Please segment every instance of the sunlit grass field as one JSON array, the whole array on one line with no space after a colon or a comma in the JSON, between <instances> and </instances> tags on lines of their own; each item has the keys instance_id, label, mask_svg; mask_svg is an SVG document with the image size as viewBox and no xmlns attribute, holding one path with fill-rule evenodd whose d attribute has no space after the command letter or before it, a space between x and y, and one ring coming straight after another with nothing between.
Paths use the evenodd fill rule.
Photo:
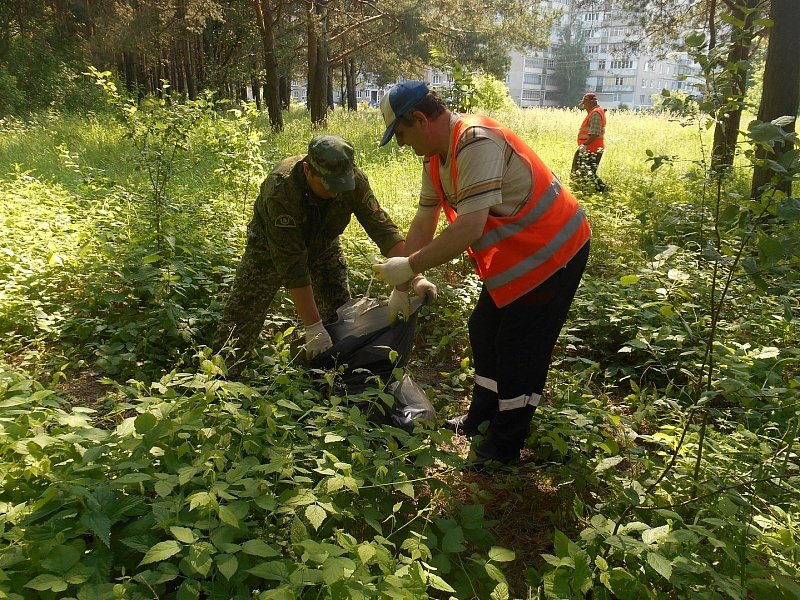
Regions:
<instances>
[{"instance_id":1,"label":"sunlit grass field","mask_svg":"<svg viewBox=\"0 0 800 600\"><path fill-rule=\"evenodd\" d=\"M102 112L83 116L47 114L27 123L8 118L2 125L0 140L1 247L9 261L0 270L6 277L1 299L7 313L33 311L29 317L9 316L10 322L28 321L43 327L48 320L32 316L40 299L29 296L43 285L56 286L49 294L39 290L45 303L91 275L100 263L110 268L107 258L96 262L104 244L134 241L147 233L152 187L137 150L120 122ZM162 202L165 211L174 218L176 243L192 246L197 260L200 247L193 240L213 243L213 257L206 251L202 258L230 271L236 266L244 244L244 232L261 179L284 156L304 153L309 139L319 133L337 133L354 143L357 164L368 176L376 196L401 229L406 230L415 212L421 177L421 160L408 148L399 148L394 141L379 149L378 144L384 128L379 110L367 108L356 112L334 110L325 129L312 130L306 111L296 109L286 114L285 131L272 133L263 114L251 124L257 144L254 161L232 166L238 154L220 155L218 138L226 132L206 125L190 132L185 150L176 155ZM649 222L685 203L691 206L700 188L682 181L682 175L693 169L693 162L704 160L708 131L663 115L610 111L607 126L607 150L598 172L614 190L605 196L577 194L589 217L595 235L589 273L624 274L644 259L641 243ZM564 182L569 182L569 170L583 113L574 109L519 109L490 115L517 131ZM370 275L366 260L377 250L354 219L343 239L354 271L354 293L365 293ZM652 172L647 154L676 156L675 162ZM223 302L225 285L208 290L210 301ZM435 270L444 282L447 278L446 267ZM370 293L385 294L386 290L376 285Z\"/></svg>"}]
</instances>

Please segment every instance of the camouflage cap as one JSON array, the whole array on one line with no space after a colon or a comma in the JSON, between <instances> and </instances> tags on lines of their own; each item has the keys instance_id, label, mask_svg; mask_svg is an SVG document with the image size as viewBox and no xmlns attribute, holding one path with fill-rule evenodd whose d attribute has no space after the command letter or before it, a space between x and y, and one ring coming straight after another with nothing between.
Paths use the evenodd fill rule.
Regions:
<instances>
[{"instance_id":1,"label":"camouflage cap","mask_svg":"<svg viewBox=\"0 0 800 600\"><path fill-rule=\"evenodd\" d=\"M308 161L323 180L327 188L334 192L339 192L353 190L355 186L353 167L354 150L352 145L344 139L335 135L321 135L315 137L309 142L308 151Z\"/></svg>"}]
</instances>

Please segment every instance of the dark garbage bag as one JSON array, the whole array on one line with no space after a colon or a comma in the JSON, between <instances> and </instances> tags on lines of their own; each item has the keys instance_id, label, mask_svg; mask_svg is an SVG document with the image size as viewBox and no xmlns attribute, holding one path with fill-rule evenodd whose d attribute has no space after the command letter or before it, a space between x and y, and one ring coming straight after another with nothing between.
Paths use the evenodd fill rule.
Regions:
<instances>
[{"instance_id":1,"label":"dark garbage bag","mask_svg":"<svg viewBox=\"0 0 800 600\"><path fill-rule=\"evenodd\" d=\"M389 326L389 307L369 298L350 300L337 310L337 321L325 326L333 342L332 348L314 358L309 364L313 368L332 369L344 364L344 370L337 382L342 391L348 394L357 394L377 385L376 376L384 383L389 382L385 390L395 398L394 407L385 406L383 412L377 407L368 406L368 417L376 423L393 425L411 431L418 421L434 422L436 414L432 404L420 386L406 373L400 381L393 380L393 369L404 367L408 362L413 347L418 310L422 305L422 299L414 296L411 300L411 313L408 319ZM392 351L397 353L392 362Z\"/></svg>"}]
</instances>

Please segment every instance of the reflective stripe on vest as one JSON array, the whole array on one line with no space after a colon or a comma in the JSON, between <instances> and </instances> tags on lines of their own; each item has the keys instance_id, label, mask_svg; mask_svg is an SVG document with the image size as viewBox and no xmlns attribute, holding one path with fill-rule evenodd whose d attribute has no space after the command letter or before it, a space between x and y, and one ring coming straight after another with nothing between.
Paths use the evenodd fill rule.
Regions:
<instances>
[{"instance_id":1,"label":"reflective stripe on vest","mask_svg":"<svg viewBox=\"0 0 800 600\"><path fill-rule=\"evenodd\" d=\"M589 144L586 145L586 149L593 152L596 152L605 147L604 142L604 136L606 121L604 110L600 106L596 106L592 110L588 112L580 128L577 140L579 145L583 144L589 139L589 121L593 113L597 112L600 116L601 120L601 125L600 136L594 140Z\"/></svg>"},{"instance_id":2,"label":"reflective stripe on vest","mask_svg":"<svg viewBox=\"0 0 800 600\"><path fill-rule=\"evenodd\" d=\"M577 202L527 144L512 132L488 117L476 116L462 116L455 124L451 152L451 174L456 195L458 178L456 152L462 131L469 126L480 126L497 131L528 166L533 182L531 194L524 206L516 215L501 217L489 215L482 235L468 250L477 272L498 307L504 306L533 289L565 265L583 246L592 234L583 211ZM457 213L447 201L441 184L439 156L435 155L429 161L430 176L449 222L457 219Z\"/></svg>"}]
</instances>

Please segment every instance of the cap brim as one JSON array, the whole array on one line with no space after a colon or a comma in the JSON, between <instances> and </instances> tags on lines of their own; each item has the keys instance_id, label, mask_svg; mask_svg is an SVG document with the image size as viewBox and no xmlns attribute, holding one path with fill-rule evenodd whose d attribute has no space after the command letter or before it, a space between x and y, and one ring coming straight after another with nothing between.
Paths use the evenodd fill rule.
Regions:
<instances>
[{"instance_id":1,"label":"cap brim","mask_svg":"<svg viewBox=\"0 0 800 600\"><path fill-rule=\"evenodd\" d=\"M355 179L353 171L345 175L331 176L327 176L323 177L326 187L333 192L341 192L355 190Z\"/></svg>"},{"instance_id":2,"label":"cap brim","mask_svg":"<svg viewBox=\"0 0 800 600\"><path fill-rule=\"evenodd\" d=\"M395 127L397 123L397 119L394 119L390 125L386 128L385 133L380 143L379 142L379 147L386 145L392 138L394 134Z\"/></svg>"}]
</instances>

